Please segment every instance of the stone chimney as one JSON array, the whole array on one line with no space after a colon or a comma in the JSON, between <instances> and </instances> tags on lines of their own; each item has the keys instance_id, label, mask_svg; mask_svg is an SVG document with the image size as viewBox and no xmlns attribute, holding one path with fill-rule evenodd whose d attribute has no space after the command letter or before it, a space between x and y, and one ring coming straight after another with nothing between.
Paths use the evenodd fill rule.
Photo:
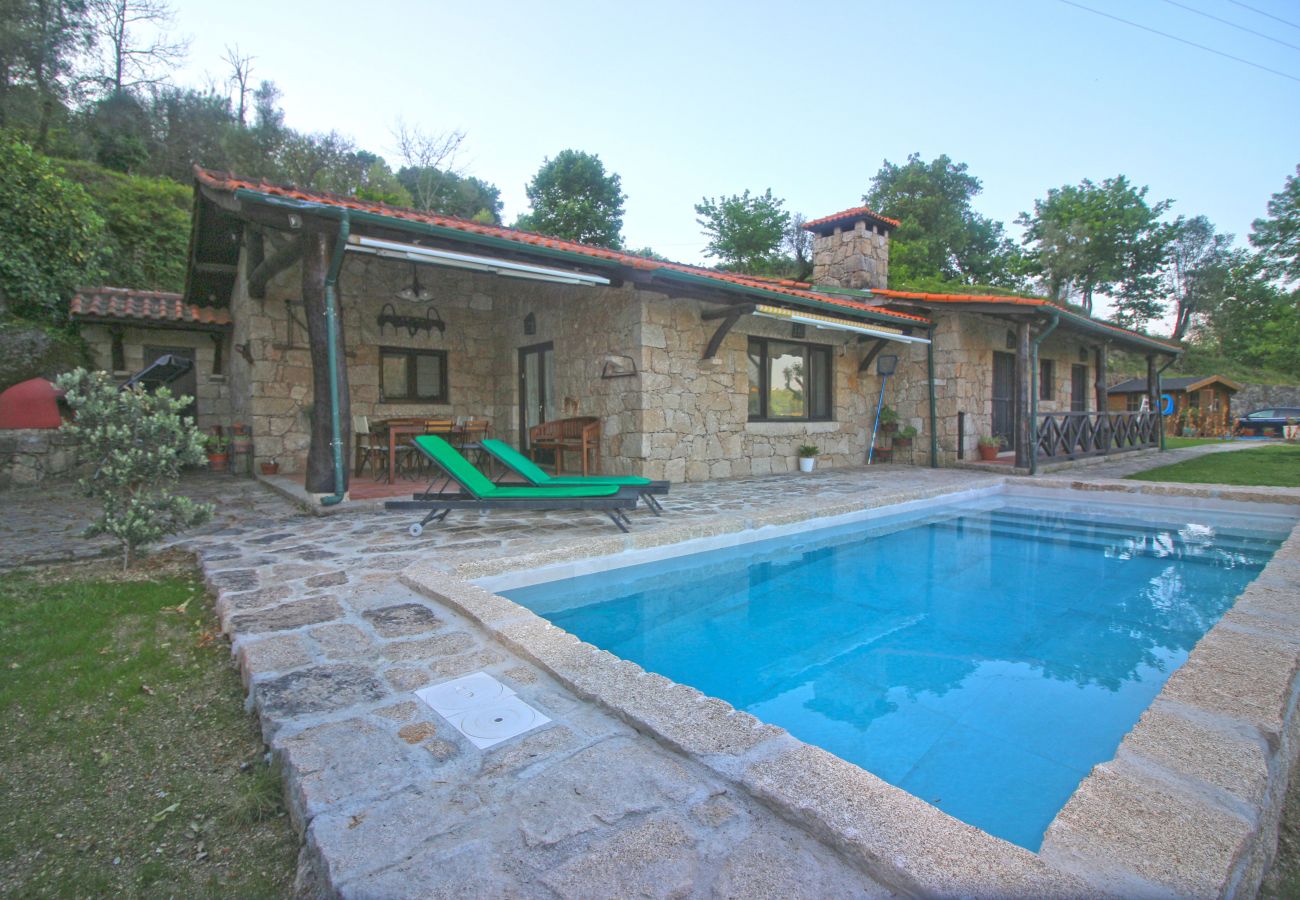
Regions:
<instances>
[{"instance_id":1,"label":"stone chimney","mask_svg":"<svg viewBox=\"0 0 1300 900\"><path fill-rule=\"evenodd\" d=\"M864 206L805 223L804 228L814 233L813 250L813 284L854 289L886 288L888 284L889 250L889 232L898 225L898 221L876 214Z\"/></svg>"}]
</instances>

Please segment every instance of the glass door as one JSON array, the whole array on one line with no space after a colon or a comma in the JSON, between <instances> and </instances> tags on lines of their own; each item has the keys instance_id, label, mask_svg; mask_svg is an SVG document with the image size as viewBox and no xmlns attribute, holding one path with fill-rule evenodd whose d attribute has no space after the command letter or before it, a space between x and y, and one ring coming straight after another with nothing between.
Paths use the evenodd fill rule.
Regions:
<instances>
[{"instance_id":1,"label":"glass door","mask_svg":"<svg viewBox=\"0 0 1300 900\"><path fill-rule=\"evenodd\" d=\"M1004 449L1015 449L1016 425L1015 393L1016 387L1016 359L1013 354L995 351L993 355L992 412L991 431L992 435L1004 439Z\"/></svg>"},{"instance_id":2,"label":"glass door","mask_svg":"<svg viewBox=\"0 0 1300 900\"><path fill-rule=\"evenodd\" d=\"M537 424L556 418L556 407L554 397L555 367L553 342L519 348L519 378L520 426L519 445L522 451L529 451L529 430Z\"/></svg>"}]
</instances>

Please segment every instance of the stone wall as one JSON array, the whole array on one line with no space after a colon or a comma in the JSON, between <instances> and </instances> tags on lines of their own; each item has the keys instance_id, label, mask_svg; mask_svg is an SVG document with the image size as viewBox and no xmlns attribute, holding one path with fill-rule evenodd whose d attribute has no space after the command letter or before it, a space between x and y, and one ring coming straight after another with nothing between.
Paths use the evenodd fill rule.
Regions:
<instances>
[{"instance_id":1,"label":"stone wall","mask_svg":"<svg viewBox=\"0 0 1300 900\"><path fill-rule=\"evenodd\" d=\"M205 430L217 425L228 427L238 420L231 402L232 393L227 374L231 367L231 348L227 335L217 332L167 328L123 326L121 330L125 368L111 373L120 383L142 369L152 359L146 360L145 347L173 348L193 348L195 357L195 395L198 427ZM109 325L84 323L79 330L89 349L92 366L108 372L112 366L112 332ZM213 334L223 342L221 371L215 371L216 349Z\"/></svg>"},{"instance_id":2,"label":"stone wall","mask_svg":"<svg viewBox=\"0 0 1300 900\"><path fill-rule=\"evenodd\" d=\"M958 413L965 413L963 459L978 458L977 444L980 437L992 433L992 384L994 351L1014 353L1014 343L1009 347L1009 334L1014 335L1014 325L994 317L965 312L956 313L934 312L935 383L939 464L946 465L958 460ZM889 379L884 402L900 413L900 423L918 427L915 449L915 462L928 464L928 410L928 393L926 379L926 351L924 345L890 344L884 353L898 353L900 360L897 374ZM1095 368L1091 342L1058 329L1040 345L1040 360L1054 361L1052 399L1039 399L1039 412L1068 411L1071 407L1071 368L1075 363L1088 366L1085 409L1095 410ZM871 390L879 391L879 378L873 374L865 380ZM1087 362L1080 361L1080 350L1087 350Z\"/></svg>"},{"instance_id":3,"label":"stone wall","mask_svg":"<svg viewBox=\"0 0 1300 900\"><path fill-rule=\"evenodd\" d=\"M857 289L884 288L888 287L889 241L888 229L860 219L848 228L837 226L830 235L815 234L813 240L813 283Z\"/></svg>"},{"instance_id":4,"label":"stone wall","mask_svg":"<svg viewBox=\"0 0 1300 900\"><path fill-rule=\"evenodd\" d=\"M0 429L0 490L41 483L47 480L71 476L75 469L75 449L71 438L59 429Z\"/></svg>"},{"instance_id":5,"label":"stone wall","mask_svg":"<svg viewBox=\"0 0 1300 900\"><path fill-rule=\"evenodd\" d=\"M1270 407L1300 407L1300 385L1270 385L1254 383L1243 383L1242 390L1232 397L1231 408L1234 416L1243 416L1254 410Z\"/></svg>"}]
</instances>

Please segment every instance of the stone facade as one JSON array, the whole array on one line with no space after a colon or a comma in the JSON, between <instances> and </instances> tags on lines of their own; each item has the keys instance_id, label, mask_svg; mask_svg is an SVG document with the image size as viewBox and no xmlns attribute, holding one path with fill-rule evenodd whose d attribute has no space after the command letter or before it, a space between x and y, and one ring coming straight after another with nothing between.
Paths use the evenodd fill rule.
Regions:
<instances>
[{"instance_id":1,"label":"stone facade","mask_svg":"<svg viewBox=\"0 0 1300 900\"><path fill-rule=\"evenodd\" d=\"M611 474L637 474L680 481L792 471L797 467L796 447L811 443L822 449L822 465L858 464L865 459L869 398L863 394L856 370L861 351L854 337L822 331L809 341L832 346L834 420L823 422L748 422L747 335L790 338L790 325L750 318L731 331L715 359L700 359L717 323L700 320L709 305L632 288L570 287L427 267L420 276L446 326L445 334L379 328L378 315L389 302L402 315L423 316L426 305L395 301L393 293L410 283L410 267L373 258L348 257L339 282L352 415L375 419L408 415L488 418L493 436L519 443L519 349L547 343L554 345L553 393L556 416L591 415L602 422L602 470ZM309 442L308 411L312 402L311 365L300 301L300 271L295 267L271 281L264 301L237 290L233 312L235 345L248 344L253 364L234 354L229 374L233 416L253 424L255 455L260 460L276 458L285 474L302 471ZM448 358L448 403L387 403L380 394L379 347L445 350ZM630 359L638 372L632 377L602 377L607 361ZM532 315L535 332L525 335L525 318Z\"/></svg>"},{"instance_id":2,"label":"stone facade","mask_svg":"<svg viewBox=\"0 0 1300 900\"><path fill-rule=\"evenodd\" d=\"M935 386L938 463L945 466L961 459L977 459L978 438L992 433L994 352L1014 353L1008 342L1015 329L997 318L968 313L938 313L934 315ZM898 412L900 426L912 425L918 430L912 453L894 461L929 465L929 398L925 345L890 343L882 353L899 355L898 368L885 386L884 403ZM1095 368L1091 344L1082 339L1059 331L1046 338L1039 351L1040 361L1052 361L1052 386L1046 398L1040 393L1039 412L1067 411L1071 409L1072 365L1087 367L1084 409L1095 412ZM867 429L881 385L873 364L870 372L855 379L857 392L868 398ZM964 429L959 423L959 414L964 414ZM1087 362L1081 360L1081 353L1087 353Z\"/></svg>"},{"instance_id":3,"label":"stone facade","mask_svg":"<svg viewBox=\"0 0 1300 900\"><path fill-rule=\"evenodd\" d=\"M235 417L231 390L227 376L231 363L231 350L228 337L224 332L202 331L180 328L121 326L121 334L124 368L114 371L112 362L113 326L96 323L82 323L80 331L89 349L93 367L110 372L121 382L142 369L151 359L146 359L146 348L191 350L195 360L193 394L195 398L197 424L203 431L219 425L227 428L236 421L246 421ZM218 365L218 341L221 358Z\"/></svg>"},{"instance_id":4,"label":"stone facade","mask_svg":"<svg viewBox=\"0 0 1300 900\"><path fill-rule=\"evenodd\" d=\"M849 226L836 226L830 234L815 234L813 239L814 267L812 279L816 285L838 285L845 288L860 289L884 288L888 287L889 236L887 227L860 219Z\"/></svg>"}]
</instances>

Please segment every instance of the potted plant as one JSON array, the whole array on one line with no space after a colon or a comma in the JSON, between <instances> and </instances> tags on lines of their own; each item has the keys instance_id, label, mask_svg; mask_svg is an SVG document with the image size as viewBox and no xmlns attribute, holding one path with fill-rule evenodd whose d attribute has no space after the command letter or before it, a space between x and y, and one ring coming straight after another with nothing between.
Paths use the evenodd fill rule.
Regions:
<instances>
[{"instance_id":1,"label":"potted plant","mask_svg":"<svg viewBox=\"0 0 1300 900\"><path fill-rule=\"evenodd\" d=\"M879 431L884 434L889 434L897 430L899 419L898 413L887 405L881 407L879 414Z\"/></svg>"},{"instance_id":2,"label":"potted plant","mask_svg":"<svg viewBox=\"0 0 1300 900\"><path fill-rule=\"evenodd\" d=\"M993 461L997 459L998 454L1005 445L1005 438L995 435L993 436L982 436L978 441L978 450L981 460L986 461Z\"/></svg>"},{"instance_id":3,"label":"potted plant","mask_svg":"<svg viewBox=\"0 0 1300 900\"><path fill-rule=\"evenodd\" d=\"M906 450L912 447L913 441L918 432L915 426L908 425L899 430L893 437L892 442L893 448L897 450Z\"/></svg>"},{"instance_id":4,"label":"potted plant","mask_svg":"<svg viewBox=\"0 0 1300 900\"><path fill-rule=\"evenodd\" d=\"M208 436L205 443L210 471L215 472L227 472L229 464L229 438L221 434L214 433Z\"/></svg>"},{"instance_id":5,"label":"potted plant","mask_svg":"<svg viewBox=\"0 0 1300 900\"><path fill-rule=\"evenodd\" d=\"M274 457L261 461L260 470L263 475L268 476L276 475L278 472L278 461Z\"/></svg>"},{"instance_id":6,"label":"potted plant","mask_svg":"<svg viewBox=\"0 0 1300 900\"><path fill-rule=\"evenodd\" d=\"M797 451L799 458L799 466L801 471L806 473L814 471L816 459L819 453L819 448L815 445L800 445Z\"/></svg>"}]
</instances>

